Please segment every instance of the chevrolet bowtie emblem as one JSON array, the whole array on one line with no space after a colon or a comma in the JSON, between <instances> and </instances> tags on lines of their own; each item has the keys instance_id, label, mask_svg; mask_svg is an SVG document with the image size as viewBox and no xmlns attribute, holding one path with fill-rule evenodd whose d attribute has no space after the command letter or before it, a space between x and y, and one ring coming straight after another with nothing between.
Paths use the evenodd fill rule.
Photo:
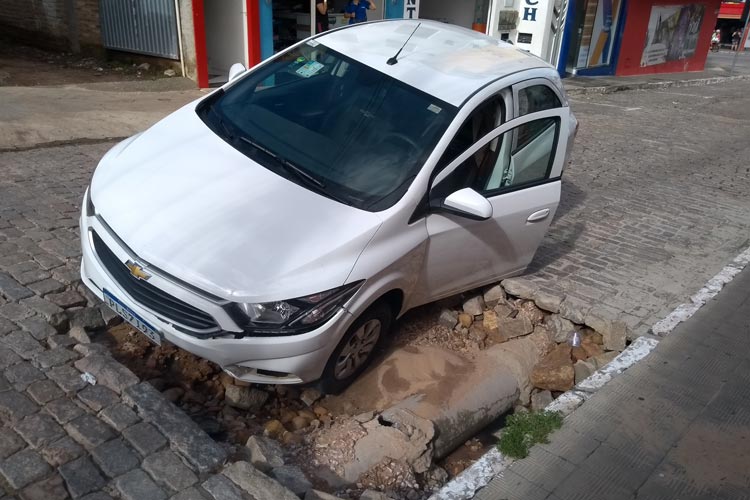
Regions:
<instances>
[{"instance_id":1,"label":"chevrolet bowtie emblem","mask_svg":"<svg viewBox=\"0 0 750 500\"><path fill-rule=\"evenodd\" d=\"M137 279L145 281L150 279L151 275L146 272L143 267L133 261L129 261L125 264L129 270L131 275Z\"/></svg>"}]
</instances>

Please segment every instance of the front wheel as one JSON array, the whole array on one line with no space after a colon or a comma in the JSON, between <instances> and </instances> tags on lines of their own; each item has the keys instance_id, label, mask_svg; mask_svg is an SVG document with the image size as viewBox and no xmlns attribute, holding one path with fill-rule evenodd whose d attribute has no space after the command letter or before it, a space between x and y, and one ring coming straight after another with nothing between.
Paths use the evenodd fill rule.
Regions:
<instances>
[{"instance_id":1,"label":"front wheel","mask_svg":"<svg viewBox=\"0 0 750 500\"><path fill-rule=\"evenodd\" d=\"M380 303L373 306L362 314L350 327L329 359L320 382L321 389L328 394L338 394L351 384L367 367L372 360L377 348L390 329L393 319L393 314L390 308L384 303Z\"/></svg>"}]
</instances>

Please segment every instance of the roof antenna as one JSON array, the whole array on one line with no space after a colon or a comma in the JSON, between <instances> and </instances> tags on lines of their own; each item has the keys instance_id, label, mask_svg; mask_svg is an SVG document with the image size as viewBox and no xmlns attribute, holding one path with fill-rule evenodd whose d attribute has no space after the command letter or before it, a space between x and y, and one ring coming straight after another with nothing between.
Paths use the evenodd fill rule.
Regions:
<instances>
[{"instance_id":1,"label":"roof antenna","mask_svg":"<svg viewBox=\"0 0 750 500\"><path fill-rule=\"evenodd\" d=\"M398 57L403 49L417 30L421 25L421 21L415 28L414 30L407 39L403 45L394 56L387 60L387 64L390 65L395 65L398 61Z\"/></svg>"}]
</instances>

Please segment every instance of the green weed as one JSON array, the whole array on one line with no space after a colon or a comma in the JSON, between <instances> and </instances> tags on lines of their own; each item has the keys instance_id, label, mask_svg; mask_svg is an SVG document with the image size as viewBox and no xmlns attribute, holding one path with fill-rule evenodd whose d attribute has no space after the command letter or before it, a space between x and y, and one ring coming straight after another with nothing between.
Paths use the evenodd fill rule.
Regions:
<instances>
[{"instance_id":1,"label":"green weed","mask_svg":"<svg viewBox=\"0 0 750 500\"><path fill-rule=\"evenodd\" d=\"M531 447L537 443L546 443L548 435L562 426L563 416L558 412L540 412L515 414L508 417L499 442L498 447L503 455L514 458L523 458L527 456Z\"/></svg>"}]
</instances>

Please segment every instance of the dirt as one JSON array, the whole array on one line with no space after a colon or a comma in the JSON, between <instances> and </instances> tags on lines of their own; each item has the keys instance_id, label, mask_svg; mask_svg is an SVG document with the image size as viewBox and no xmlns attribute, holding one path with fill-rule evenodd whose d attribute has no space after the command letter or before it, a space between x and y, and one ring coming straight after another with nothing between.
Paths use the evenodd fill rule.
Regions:
<instances>
[{"instance_id":1,"label":"dirt","mask_svg":"<svg viewBox=\"0 0 750 500\"><path fill-rule=\"evenodd\" d=\"M286 463L300 466L316 488L333 493L343 498L358 498L364 488L379 485L400 498L418 499L428 496L430 491L457 475L496 444L497 439L493 431L502 426L503 419L460 447L424 474L411 474L398 463L385 462L361 477L359 484L344 487L334 473L336 463L344 461L346 457L329 456L328 442L331 449L346 450L340 443L353 443L362 432L360 423L372 419L374 414L417 392L433 394L436 404L447 404L454 388L446 374L459 374L464 370L478 369L473 362L479 352L496 341L486 335L481 336L482 316L475 317L470 327L451 330L438 322L441 309L448 307L460 311L461 296L449 300L417 308L400 320L386 346L366 372L342 396L328 396L307 405L300 399L304 386L252 386L268 395L267 403L255 411L233 408L224 399L225 388L231 385L250 386L225 375L218 366L166 343L157 347L126 324L119 324L94 337L95 341L106 343L115 357L180 407L213 438L233 445L238 458L247 453L245 444L251 435L265 434L278 440L284 447ZM524 314L538 324L548 316L527 301L511 299L508 303L514 314ZM584 328L579 328L585 337L599 335ZM391 370L397 363L399 370Z\"/></svg>"},{"instance_id":2,"label":"dirt","mask_svg":"<svg viewBox=\"0 0 750 500\"><path fill-rule=\"evenodd\" d=\"M268 434L264 426L277 419L289 430L292 417L314 410L320 414L302 429L284 432L274 436L284 447L287 463L300 465L316 488L336 494L344 498L358 498L364 488L378 483L390 487L399 484L391 493L415 491L429 483L438 486L432 476L413 476L403 471L398 464L386 464L363 479L364 483L337 490L336 479L330 472L330 462L338 457L327 457L324 450L314 448L338 441L352 443L360 429L356 420L371 418L373 413L359 415L364 408L374 408L367 401L367 389L357 390L356 386L348 394L364 396L361 401L356 397L344 399L328 396L309 407L299 399L304 387L288 386L254 386L270 395L262 409L255 412L231 408L224 400L224 389L229 384L247 385L235 382L216 365L180 349L166 342L160 346L154 345L144 336L125 323L120 323L93 337L96 342L106 344L115 357L142 379L150 383L183 410L214 439L235 445L235 456L242 456L245 443L251 435ZM412 351L417 347L445 351L443 363L433 355L428 358L442 365L439 370L443 371L466 365L467 344L452 342L453 334L436 323L433 307L425 307L417 310L400 322L389 344L375 365L390 353L401 350ZM470 446L460 448L456 459L447 461L450 478L475 460L488 447L477 448L473 440ZM389 381L389 390L400 393L391 383L398 385L398 381ZM376 409L383 409L391 402L382 400ZM424 378L429 378L431 368L424 365ZM388 471L393 471L393 477L387 479ZM407 485L418 485L414 490ZM334 421L342 424L334 427Z\"/></svg>"},{"instance_id":3,"label":"dirt","mask_svg":"<svg viewBox=\"0 0 750 500\"><path fill-rule=\"evenodd\" d=\"M84 57L70 53L58 53L18 44L10 40L0 37L0 86L42 86L76 84L99 82L133 81L163 78L164 67L149 63L149 70L144 69L123 53L118 60L89 57Z\"/></svg>"}]
</instances>

